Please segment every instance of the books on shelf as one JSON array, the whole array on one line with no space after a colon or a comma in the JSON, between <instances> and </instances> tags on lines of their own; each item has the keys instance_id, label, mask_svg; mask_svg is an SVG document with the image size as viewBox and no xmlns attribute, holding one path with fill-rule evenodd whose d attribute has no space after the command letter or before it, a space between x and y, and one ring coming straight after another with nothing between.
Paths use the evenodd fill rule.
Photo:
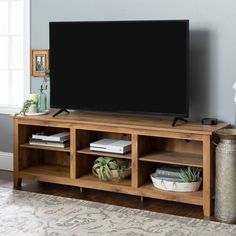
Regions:
<instances>
[{"instance_id":1,"label":"books on shelf","mask_svg":"<svg viewBox=\"0 0 236 236\"><path fill-rule=\"evenodd\" d=\"M55 147L64 148L70 146L70 134L69 132L65 132L47 131L43 131L38 133L32 135L32 136L29 140L29 144L33 145L46 146L51 147Z\"/></svg>"},{"instance_id":2,"label":"books on shelf","mask_svg":"<svg viewBox=\"0 0 236 236\"><path fill-rule=\"evenodd\" d=\"M156 174L162 176L178 178L180 173L181 173L181 168L167 167L164 166L156 169Z\"/></svg>"},{"instance_id":3,"label":"books on shelf","mask_svg":"<svg viewBox=\"0 0 236 236\"><path fill-rule=\"evenodd\" d=\"M47 141L62 142L70 139L70 133L68 132L64 132L48 131L43 131L32 135L33 140L34 139Z\"/></svg>"},{"instance_id":4,"label":"books on shelf","mask_svg":"<svg viewBox=\"0 0 236 236\"><path fill-rule=\"evenodd\" d=\"M69 146L70 144L70 140L62 141L62 142L46 141L38 139L30 138L29 143L29 144L33 145L46 146L53 147L57 147L64 148Z\"/></svg>"},{"instance_id":5,"label":"books on shelf","mask_svg":"<svg viewBox=\"0 0 236 236\"><path fill-rule=\"evenodd\" d=\"M179 175L181 172L181 168L170 167L166 166L162 166L162 167L156 169L156 171L153 177L159 180L162 180L172 182L183 182Z\"/></svg>"}]
</instances>

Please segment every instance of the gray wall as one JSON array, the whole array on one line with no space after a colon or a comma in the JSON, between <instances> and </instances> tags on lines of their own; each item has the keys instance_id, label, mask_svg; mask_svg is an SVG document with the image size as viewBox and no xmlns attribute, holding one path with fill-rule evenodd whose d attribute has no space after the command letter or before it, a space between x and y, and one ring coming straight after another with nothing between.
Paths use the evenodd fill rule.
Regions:
<instances>
[{"instance_id":1,"label":"gray wall","mask_svg":"<svg viewBox=\"0 0 236 236\"><path fill-rule=\"evenodd\" d=\"M185 18L190 19L190 53L191 65L190 72L191 78L190 119L198 119L204 117L216 117L227 122L234 123L234 114L235 108L233 102L233 93L232 86L236 78L236 69L235 65L236 49L236 0L177 0L83 0L31 0L31 43L32 48L49 48L48 35L48 21L93 20L153 19L181 19ZM4 133L0 128L0 151L11 151L11 144L10 137L8 142L2 142L5 137L9 137L11 133L11 121L4 116L0 116L0 127L4 126L6 130ZM41 79L32 78L32 90L37 92Z\"/></svg>"},{"instance_id":2,"label":"gray wall","mask_svg":"<svg viewBox=\"0 0 236 236\"><path fill-rule=\"evenodd\" d=\"M12 152L12 121L9 117L9 115L0 115L0 152Z\"/></svg>"}]
</instances>

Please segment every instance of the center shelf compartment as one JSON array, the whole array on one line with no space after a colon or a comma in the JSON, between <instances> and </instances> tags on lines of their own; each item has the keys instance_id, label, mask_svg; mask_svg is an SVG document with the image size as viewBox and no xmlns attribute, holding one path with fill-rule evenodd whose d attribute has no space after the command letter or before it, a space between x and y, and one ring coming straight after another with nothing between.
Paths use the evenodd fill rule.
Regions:
<instances>
[{"instance_id":1,"label":"center shelf compartment","mask_svg":"<svg viewBox=\"0 0 236 236\"><path fill-rule=\"evenodd\" d=\"M94 154L88 153L90 154L84 153L77 153L76 158L76 166L79 168L76 168L76 179L80 180L93 181L95 184L92 186L96 186L96 184L101 185L105 184L114 185L112 184L119 185L129 185L131 188L131 182L130 178L126 179L122 179L121 181L109 180L111 181L100 181L99 178L93 175L92 170L95 160L100 156L104 156L100 154L99 155L99 156L93 153ZM117 158L113 156L115 160ZM119 157L117 160L120 159ZM126 158L125 161L127 160Z\"/></svg>"},{"instance_id":2,"label":"center shelf compartment","mask_svg":"<svg viewBox=\"0 0 236 236\"><path fill-rule=\"evenodd\" d=\"M111 153L96 151L92 151L89 147L91 142L97 141L105 138L110 139L127 140L131 140L131 135L129 134L118 133L89 130L83 130L77 129L76 132L76 159L75 163L76 167L76 175L75 173L76 178L80 179L84 179L85 177L83 176L90 176L95 182L99 184L103 184L103 182L99 181L100 180L91 174L93 165L94 165L94 161L99 157L109 157L123 159L131 160L131 152L126 154L119 154Z\"/></svg>"},{"instance_id":3,"label":"center shelf compartment","mask_svg":"<svg viewBox=\"0 0 236 236\"><path fill-rule=\"evenodd\" d=\"M78 178L79 181L84 181L89 183L91 184L98 185L102 186L100 185L119 186L124 186L131 187L131 181L130 177L129 179L124 179L121 181L112 180L108 181L101 181L98 179L99 178L95 176L91 173L87 173L89 174L86 174Z\"/></svg>"},{"instance_id":4,"label":"center shelf compartment","mask_svg":"<svg viewBox=\"0 0 236 236\"><path fill-rule=\"evenodd\" d=\"M77 153L82 153L87 154L98 155L95 153L100 153L102 152L98 152L89 150L90 143L103 139L108 139L127 140L131 140L131 136L130 134L122 133L104 132L100 131L88 130L81 130L77 129L76 132L76 143ZM129 154L122 155L118 154L114 154L113 157L117 157L119 158L121 156L131 157L131 153L127 153ZM112 153L104 153L103 151L104 155L105 156L112 155Z\"/></svg>"},{"instance_id":5,"label":"center shelf compartment","mask_svg":"<svg viewBox=\"0 0 236 236\"><path fill-rule=\"evenodd\" d=\"M131 186L131 179L125 179L121 181L101 181L91 173L89 173L84 175L83 175L75 180L75 184L81 187L89 188L94 189L105 191L117 192L122 193L130 194L134 195L138 194L138 191L133 189Z\"/></svg>"}]
</instances>

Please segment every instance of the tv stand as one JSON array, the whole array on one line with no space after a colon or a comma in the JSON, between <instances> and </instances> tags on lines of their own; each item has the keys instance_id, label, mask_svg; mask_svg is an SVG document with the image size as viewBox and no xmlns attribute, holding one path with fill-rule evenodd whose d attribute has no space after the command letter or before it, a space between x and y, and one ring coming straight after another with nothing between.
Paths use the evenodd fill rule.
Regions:
<instances>
[{"instance_id":1,"label":"tv stand","mask_svg":"<svg viewBox=\"0 0 236 236\"><path fill-rule=\"evenodd\" d=\"M186 123L187 123L189 122L185 119L180 117L175 117L172 123L172 127L175 127L178 120L180 120Z\"/></svg>"},{"instance_id":2,"label":"tv stand","mask_svg":"<svg viewBox=\"0 0 236 236\"><path fill-rule=\"evenodd\" d=\"M180 202L202 206L205 216L211 216L213 208L214 182L214 146L212 143L213 134L218 130L228 125L220 122L216 125L208 127L203 126L200 121L196 122L191 122L172 128L170 120L160 119L156 117L146 117L126 115L121 116L112 114L95 114L91 112L70 112L71 115L63 114L55 118L51 115L57 111L53 110L48 115L38 116L16 116L12 117L14 121L14 187L17 188L21 186L21 180L28 179L87 188L133 195L158 199ZM150 174L155 172L157 167L163 166L162 165L186 167L188 166L202 169L201 176L203 180L202 185L198 191L187 193L163 191L154 187L150 178ZM101 181L91 173L94 162L99 156L106 156L128 160L131 164L131 178L119 181ZM49 130L47 131L70 132L70 147L61 148L55 147L32 145L28 143L33 134ZM131 141L131 152L123 155L119 154L91 151L89 147L90 143L103 138L111 138Z\"/></svg>"},{"instance_id":3,"label":"tv stand","mask_svg":"<svg viewBox=\"0 0 236 236\"><path fill-rule=\"evenodd\" d=\"M61 109L58 111L54 114L53 113L53 117L55 117L60 114L60 113L65 112L68 114L71 113L66 109Z\"/></svg>"}]
</instances>

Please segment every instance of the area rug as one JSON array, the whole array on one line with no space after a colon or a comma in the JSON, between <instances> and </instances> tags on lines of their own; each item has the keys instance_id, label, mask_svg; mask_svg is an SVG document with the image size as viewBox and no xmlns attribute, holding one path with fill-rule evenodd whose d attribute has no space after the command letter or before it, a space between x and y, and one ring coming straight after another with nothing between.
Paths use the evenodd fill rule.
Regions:
<instances>
[{"instance_id":1,"label":"area rug","mask_svg":"<svg viewBox=\"0 0 236 236\"><path fill-rule=\"evenodd\" d=\"M0 188L0 235L8 236L9 235L19 236L23 235L30 236L70 236L103 235L116 236L120 235L135 236L147 236L151 235L178 236L209 236L207 235L221 236L236 235L236 225L232 225L208 221L151 212L147 211L116 206L105 204L48 195L14 190L4 188Z\"/></svg>"}]
</instances>

